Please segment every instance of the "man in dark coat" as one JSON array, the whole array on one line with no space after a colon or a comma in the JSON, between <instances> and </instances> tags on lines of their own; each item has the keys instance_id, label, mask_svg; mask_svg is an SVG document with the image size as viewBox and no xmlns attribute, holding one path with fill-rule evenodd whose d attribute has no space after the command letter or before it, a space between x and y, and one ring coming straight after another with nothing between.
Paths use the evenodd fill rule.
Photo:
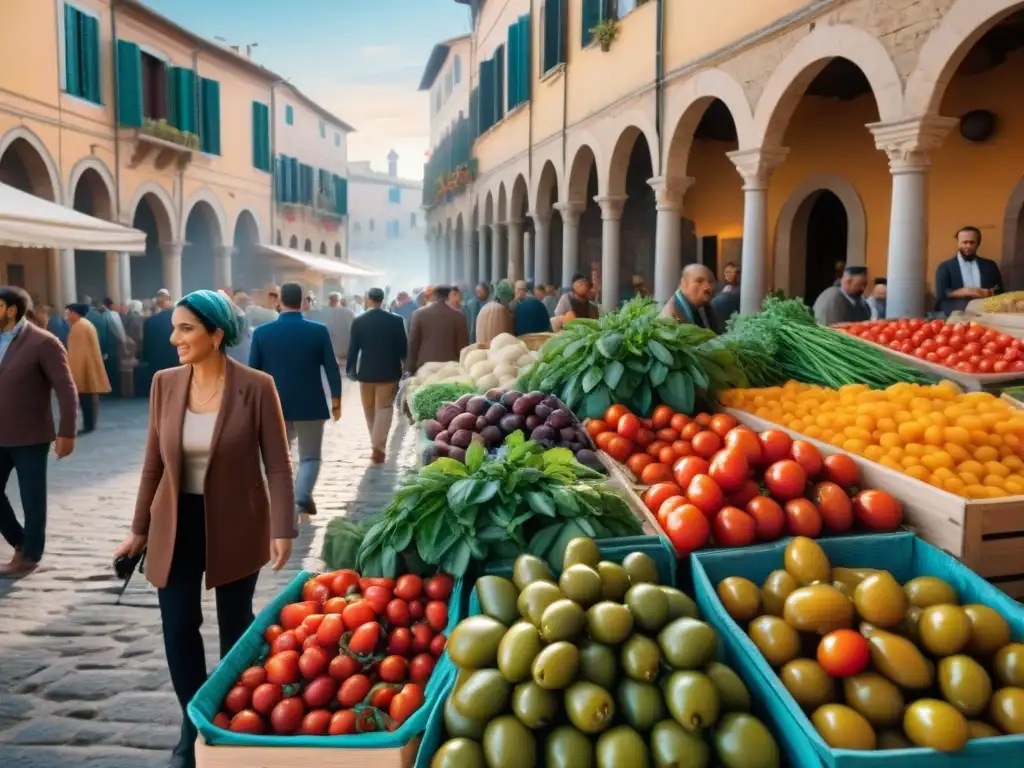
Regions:
<instances>
[{"instance_id":1,"label":"man in dark coat","mask_svg":"<svg viewBox=\"0 0 1024 768\"><path fill-rule=\"evenodd\" d=\"M940 263L936 271L935 284L936 310L946 315L954 311L963 311L971 300L991 296L1004 290L1002 277L996 261L979 256L977 252L981 242L981 231L975 226L966 226L957 231L957 254L952 258Z\"/></svg>"}]
</instances>

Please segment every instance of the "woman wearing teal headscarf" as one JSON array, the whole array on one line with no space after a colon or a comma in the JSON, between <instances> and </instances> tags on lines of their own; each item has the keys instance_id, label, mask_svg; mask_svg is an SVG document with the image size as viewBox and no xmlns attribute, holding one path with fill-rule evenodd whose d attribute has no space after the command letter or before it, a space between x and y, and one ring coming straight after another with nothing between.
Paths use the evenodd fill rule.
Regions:
<instances>
[{"instance_id":1,"label":"woman wearing teal headscarf","mask_svg":"<svg viewBox=\"0 0 1024 768\"><path fill-rule=\"evenodd\" d=\"M183 297L173 311L171 341L182 365L158 372L151 390L149 433L131 532L114 553L115 560L148 552L145 575L157 587L167 661L173 687L182 709L181 737L170 762L173 768L194 768L196 732L184 710L206 679L205 651L200 628L202 621L201 591L204 578L208 589L216 589L216 607L222 657L235 645L253 621L253 597L260 568L271 558L275 569L281 568L290 557L292 540L297 535L290 455L280 403L272 378L231 360L225 352L240 341L238 318L229 299L214 291L200 290Z\"/></svg>"}]
</instances>

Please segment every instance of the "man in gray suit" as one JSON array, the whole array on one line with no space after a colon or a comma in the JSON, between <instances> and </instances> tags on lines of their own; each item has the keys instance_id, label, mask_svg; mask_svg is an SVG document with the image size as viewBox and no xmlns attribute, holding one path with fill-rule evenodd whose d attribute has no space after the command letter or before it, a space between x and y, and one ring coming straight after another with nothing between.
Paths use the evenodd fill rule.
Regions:
<instances>
[{"instance_id":1,"label":"man in gray suit","mask_svg":"<svg viewBox=\"0 0 1024 768\"><path fill-rule=\"evenodd\" d=\"M328 296L328 306L317 310L312 310L309 314L309 319L319 322L326 326L329 332L334 353L341 370L345 370L346 359L350 342L352 325L355 319L354 312L341 304L341 293L334 292Z\"/></svg>"}]
</instances>

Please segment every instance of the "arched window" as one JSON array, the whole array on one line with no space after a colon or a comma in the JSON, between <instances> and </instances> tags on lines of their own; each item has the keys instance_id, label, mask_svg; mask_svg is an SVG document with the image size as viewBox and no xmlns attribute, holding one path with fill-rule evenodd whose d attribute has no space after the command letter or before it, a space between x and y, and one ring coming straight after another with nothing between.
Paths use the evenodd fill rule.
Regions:
<instances>
[{"instance_id":1,"label":"arched window","mask_svg":"<svg viewBox=\"0 0 1024 768\"><path fill-rule=\"evenodd\" d=\"M321 255L326 255L327 253L327 247L326 242L322 241L320 247L320 251L319 251Z\"/></svg>"},{"instance_id":2,"label":"arched window","mask_svg":"<svg viewBox=\"0 0 1024 768\"><path fill-rule=\"evenodd\" d=\"M290 239L289 243L289 247L293 249L298 249L298 240L297 236L293 235Z\"/></svg>"},{"instance_id":3,"label":"arched window","mask_svg":"<svg viewBox=\"0 0 1024 768\"><path fill-rule=\"evenodd\" d=\"M340 242L335 244L334 251L334 257L340 260L342 257L342 251Z\"/></svg>"},{"instance_id":4,"label":"arched window","mask_svg":"<svg viewBox=\"0 0 1024 768\"><path fill-rule=\"evenodd\" d=\"M453 72L454 84L457 85L461 82L461 60L460 56L456 55L453 61Z\"/></svg>"},{"instance_id":5,"label":"arched window","mask_svg":"<svg viewBox=\"0 0 1024 768\"><path fill-rule=\"evenodd\" d=\"M310 253L312 253L312 243L310 239L306 239L304 245L304 251Z\"/></svg>"}]
</instances>

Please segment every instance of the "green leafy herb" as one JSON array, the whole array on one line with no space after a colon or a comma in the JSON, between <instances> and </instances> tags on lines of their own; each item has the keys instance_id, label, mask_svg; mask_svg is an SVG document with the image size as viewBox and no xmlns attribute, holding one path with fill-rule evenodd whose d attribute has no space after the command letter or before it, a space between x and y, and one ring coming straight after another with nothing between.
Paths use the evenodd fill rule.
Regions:
<instances>
[{"instance_id":1,"label":"green leafy herb","mask_svg":"<svg viewBox=\"0 0 1024 768\"><path fill-rule=\"evenodd\" d=\"M464 394L478 394L478 389L470 383L448 382L440 382L425 385L415 390L411 400L411 407L415 420L420 422L435 418L442 405L456 400Z\"/></svg>"}]
</instances>

